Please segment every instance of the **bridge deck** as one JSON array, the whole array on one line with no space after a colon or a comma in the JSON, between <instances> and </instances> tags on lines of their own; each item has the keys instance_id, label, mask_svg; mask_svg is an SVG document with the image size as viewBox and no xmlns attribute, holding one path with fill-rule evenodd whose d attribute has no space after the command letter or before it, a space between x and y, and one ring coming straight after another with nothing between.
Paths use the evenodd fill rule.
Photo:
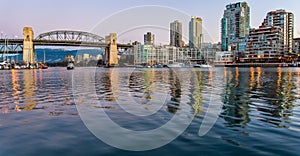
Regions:
<instances>
[{"instance_id":1,"label":"bridge deck","mask_svg":"<svg viewBox=\"0 0 300 156\"><path fill-rule=\"evenodd\" d=\"M109 45L107 43L99 42L89 42L77 41L51 40L33 40L34 47L35 46L64 46L83 47L104 48L107 48ZM3 47L1 48L0 49L0 54L4 53L4 45L6 41L8 45L11 46L16 47L14 48L8 48L6 52L9 53L22 53L23 51L21 50L23 45L23 39L0 39L0 47ZM130 48L133 46L129 44L117 44L117 47L119 48L123 48L125 49ZM15 48L18 47L20 48Z\"/></svg>"},{"instance_id":2,"label":"bridge deck","mask_svg":"<svg viewBox=\"0 0 300 156\"><path fill-rule=\"evenodd\" d=\"M106 43L101 42L95 43L97 42L92 42L74 41L63 41L65 40L60 41L42 40L33 40L33 44L36 45L54 46L75 46L92 47L106 47L109 45ZM23 44L23 39L7 39L7 43L10 44ZM126 44L117 44L117 47L125 48L129 48L133 46L132 45ZM0 44L5 44L5 39L0 39Z\"/></svg>"}]
</instances>

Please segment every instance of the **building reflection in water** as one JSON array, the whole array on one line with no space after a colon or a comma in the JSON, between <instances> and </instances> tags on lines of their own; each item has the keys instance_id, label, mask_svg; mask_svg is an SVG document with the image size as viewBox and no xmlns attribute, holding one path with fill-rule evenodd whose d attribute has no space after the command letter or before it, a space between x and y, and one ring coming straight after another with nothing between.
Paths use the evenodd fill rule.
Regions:
<instances>
[{"instance_id":1,"label":"building reflection in water","mask_svg":"<svg viewBox=\"0 0 300 156\"><path fill-rule=\"evenodd\" d=\"M116 69L107 69L110 70L115 70L105 72L104 75L99 76L96 81L99 82L97 93L100 97L99 98L106 101L115 102L119 97L119 93L122 92L122 96L127 95L133 96L127 101L133 100L139 104L146 109L151 108L149 101L156 103L154 102L163 102L166 106L168 112L172 113L176 113L180 108L181 94L181 88L180 81L175 73L170 70L161 70L149 69L141 70L137 69L131 73L129 72L120 71L117 67ZM167 101L152 101L158 97L153 97L156 96L161 93L164 94L166 93L170 96L166 99L161 99Z\"/></svg>"},{"instance_id":2,"label":"building reflection in water","mask_svg":"<svg viewBox=\"0 0 300 156\"><path fill-rule=\"evenodd\" d=\"M244 127L250 122L249 111L249 96L245 93L247 93L249 89L245 86L249 86L249 88L252 88L254 83L254 75L253 68L250 68L250 83L249 80L249 76L246 71L245 73L244 71L239 69L240 68L225 68L226 71L224 76L228 78L225 79L227 80L225 89L224 90L223 111L220 116L221 117L227 122L226 126L231 126Z\"/></svg>"},{"instance_id":3,"label":"building reflection in water","mask_svg":"<svg viewBox=\"0 0 300 156\"><path fill-rule=\"evenodd\" d=\"M169 75L168 80L170 81L168 82L170 85L170 92L171 99L167 104L167 110L171 113L175 114L176 113L179 108L180 110L181 94L182 90L181 89L181 84L179 79L178 78L179 75L176 74L176 72L174 72L171 70L169 70L167 75Z\"/></svg>"},{"instance_id":4,"label":"building reflection in water","mask_svg":"<svg viewBox=\"0 0 300 156\"><path fill-rule=\"evenodd\" d=\"M276 91L277 93L280 92L281 83L282 75L281 76L282 72L280 67L279 66L277 73L278 73L277 82L277 87Z\"/></svg>"},{"instance_id":5,"label":"building reflection in water","mask_svg":"<svg viewBox=\"0 0 300 156\"><path fill-rule=\"evenodd\" d=\"M294 79L300 77L300 74L288 68L269 68L253 67L251 68L226 68L215 71L198 71L188 70L180 71L148 69L139 69L135 71L124 76L124 71L117 69L107 69L108 71L104 72L97 84L100 88L97 92L103 100L115 102L118 97L118 92L128 92L133 99L144 108L148 107L149 102L156 98L154 94L161 93L167 89L169 97L165 102L167 111L174 114L186 105L180 105L181 102L192 107L193 114L201 116L206 103L209 103L208 98L215 86L211 79L221 78L217 81L219 89L215 96L222 96L223 108L220 117L224 119L226 126L231 127L246 127L252 121L258 121L282 127L287 126L288 119L292 114L295 104L294 103L299 95L296 83L300 81ZM116 70L112 76L110 70ZM161 82L161 85L152 85ZM125 83L125 79L130 81ZM221 74L223 76L217 77Z\"/></svg>"},{"instance_id":6,"label":"building reflection in water","mask_svg":"<svg viewBox=\"0 0 300 156\"><path fill-rule=\"evenodd\" d=\"M201 115L201 114L203 111L203 109L202 109L204 97L203 96L203 92L205 88L205 83L207 79L206 76L207 76L207 72L202 71L198 71L194 74L196 74L196 78L195 76L194 78L192 73L189 77L191 85L190 86L190 90L192 94L191 95L191 102L193 110L195 115Z\"/></svg>"},{"instance_id":7,"label":"building reflection in water","mask_svg":"<svg viewBox=\"0 0 300 156\"><path fill-rule=\"evenodd\" d=\"M254 92L255 91L265 93L257 96L253 101L255 102L255 107L262 117L260 120L280 127L287 127L288 118L293 114L291 112L293 108L293 103L296 99L293 90L296 89L293 80L293 74L291 70L289 69L283 73L281 68L278 68L277 72L265 72L264 78L266 81L264 87L259 88L255 88ZM257 101L260 100L261 102Z\"/></svg>"},{"instance_id":8,"label":"building reflection in water","mask_svg":"<svg viewBox=\"0 0 300 156\"><path fill-rule=\"evenodd\" d=\"M228 69L225 76L227 76L227 86L224 92L224 102L223 111L220 116L225 120L227 125L234 126L245 127L250 122L252 117L266 123L281 127L287 127L289 118L292 114L292 111L295 106L294 103L297 99L295 90L298 90L294 80L297 73L293 72L291 68L286 68L284 72L282 68L275 69L273 68L259 68L261 67L253 68Z\"/></svg>"},{"instance_id":9,"label":"building reflection in water","mask_svg":"<svg viewBox=\"0 0 300 156\"><path fill-rule=\"evenodd\" d=\"M297 76L296 87L298 90L298 97L300 97L300 69L298 68L297 72Z\"/></svg>"},{"instance_id":10,"label":"building reflection in water","mask_svg":"<svg viewBox=\"0 0 300 156\"><path fill-rule=\"evenodd\" d=\"M167 101L158 101L165 103L167 106L167 110L171 113L176 113L179 108L180 110L181 88L180 83L175 72L173 72L170 70L163 70L159 71L153 70L144 70L140 71L136 71L132 73L130 77L129 92L131 92L137 102L141 104L149 104L147 103L154 99L154 93L162 93L163 89L169 88L167 92L165 89L165 91L170 94L170 99L163 99ZM164 88L159 88L159 87L163 87Z\"/></svg>"}]
</instances>

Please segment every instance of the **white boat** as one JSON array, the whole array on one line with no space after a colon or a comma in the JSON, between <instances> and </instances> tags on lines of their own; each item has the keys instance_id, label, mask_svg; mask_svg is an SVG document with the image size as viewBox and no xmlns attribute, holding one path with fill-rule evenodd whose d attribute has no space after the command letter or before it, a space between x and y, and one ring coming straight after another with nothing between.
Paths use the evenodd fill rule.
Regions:
<instances>
[{"instance_id":1,"label":"white boat","mask_svg":"<svg viewBox=\"0 0 300 156\"><path fill-rule=\"evenodd\" d=\"M196 68L200 68L202 66L199 64L195 64L194 67Z\"/></svg>"},{"instance_id":2,"label":"white boat","mask_svg":"<svg viewBox=\"0 0 300 156\"><path fill-rule=\"evenodd\" d=\"M9 62L5 61L1 62L0 63L0 69L6 69L7 70L11 68L11 64Z\"/></svg>"},{"instance_id":3,"label":"white boat","mask_svg":"<svg viewBox=\"0 0 300 156\"><path fill-rule=\"evenodd\" d=\"M184 67L184 63L174 63L172 64L168 64L167 67L172 68L180 68Z\"/></svg>"},{"instance_id":4,"label":"white boat","mask_svg":"<svg viewBox=\"0 0 300 156\"><path fill-rule=\"evenodd\" d=\"M208 64L202 64L201 63L200 68L211 68L212 66Z\"/></svg>"},{"instance_id":5,"label":"white boat","mask_svg":"<svg viewBox=\"0 0 300 156\"><path fill-rule=\"evenodd\" d=\"M143 68L145 67L141 65L137 65L134 67L139 68Z\"/></svg>"},{"instance_id":6,"label":"white boat","mask_svg":"<svg viewBox=\"0 0 300 156\"><path fill-rule=\"evenodd\" d=\"M204 64L197 64L193 66L196 68L211 68L212 66L210 64L206 63Z\"/></svg>"},{"instance_id":7,"label":"white boat","mask_svg":"<svg viewBox=\"0 0 300 156\"><path fill-rule=\"evenodd\" d=\"M21 66L17 65L16 63L13 68L16 69L21 69Z\"/></svg>"}]
</instances>

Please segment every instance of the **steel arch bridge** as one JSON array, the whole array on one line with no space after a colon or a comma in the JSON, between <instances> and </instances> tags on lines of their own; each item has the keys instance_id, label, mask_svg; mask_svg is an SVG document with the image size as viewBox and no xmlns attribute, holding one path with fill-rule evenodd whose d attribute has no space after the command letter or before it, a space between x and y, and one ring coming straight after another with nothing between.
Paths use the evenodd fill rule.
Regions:
<instances>
[{"instance_id":1,"label":"steel arch bridge","mask_svg":"<svg viewBox=\"0 0 300 156\"><path fill-rule=\"evenodd\" d=\"M88 47L99 48L103 49L107 48L109 44L107 43L106 42L105 38L95 34L87 32L70 30L57 30L48 32L39 35L34 39L33 40L33 45L36 46L69 46L84 47ZM24 39L0 39L0 54L5 52L10 53L22 53L23 51L23 43ZM131 46L127 44L118 44L116 45L120 48L124 48L126 49L131 48Z\"/></svg>"},{"instance_id":2,"label":"steel arch bridge","mask_svg":"<svg viewBox=\"0 0 300 156\"><path fill-rule=\"evenodd\" d=\"M82 42L97 43L101 43L105 42L105 39L102 37L98 35L86 32L79 31L61 30L57 30L55 31L48 32L38 35L35 39L35 40L39 40L56 41L67 41L72 42L70 41L78 42Z\"/></svg>"}]
</instances>

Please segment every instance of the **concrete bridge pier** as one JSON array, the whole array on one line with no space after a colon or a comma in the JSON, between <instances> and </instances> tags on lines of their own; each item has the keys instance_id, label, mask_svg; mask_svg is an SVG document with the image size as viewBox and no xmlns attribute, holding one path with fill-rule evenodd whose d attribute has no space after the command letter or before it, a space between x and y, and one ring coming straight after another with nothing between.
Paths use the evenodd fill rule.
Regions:
<instances>
[{"instance_id":1,"label":"concrete bridge pier","mask_svg":"<svg viewBox=\"0 0 300 156\"><path fill-rule=\"evenodd\" d=\"M107 66L110 67L118 66L118 56L117 41L117 37L116 33L111 33L104 39L106 39L106 43L109 45L105 48L105 61Z\"/></svg>"},{"instance_id":2,"label":"concrete bridge pier","mask_svg":"<svg viewBox=\"0 0 300 156\"><path fill-rule=\"evenodd\" d=\"M24 27L23 30L24 41L23 42L23 61L27 63L31 63L31 64L35 63L34 50L34 45L33 43L34 35L33 31L31 27Z\"/></svg>"}]
</instances>

